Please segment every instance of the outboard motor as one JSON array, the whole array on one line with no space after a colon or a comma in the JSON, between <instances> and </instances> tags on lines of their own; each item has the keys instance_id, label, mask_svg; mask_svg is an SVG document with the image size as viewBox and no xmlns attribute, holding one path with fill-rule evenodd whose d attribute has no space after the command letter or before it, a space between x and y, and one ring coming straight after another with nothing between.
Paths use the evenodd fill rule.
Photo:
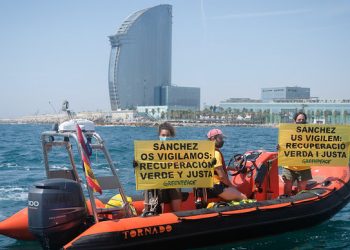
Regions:
<instances>
[{"instance_id":1,"label":"outboard motor","mask_svg":"<svg viewBox=\"0 0 350 250\"><path fill-rule=\"evenodd\" d=\"M29 229L38 239L44 249L56 249L60 248L82 232L84 228L87 215L86 203L80 184L72 180L66 179L59 178L55 179L49 179L37 182L30 188L28 198L28 209Z\"/></svg>"}]
</instances>

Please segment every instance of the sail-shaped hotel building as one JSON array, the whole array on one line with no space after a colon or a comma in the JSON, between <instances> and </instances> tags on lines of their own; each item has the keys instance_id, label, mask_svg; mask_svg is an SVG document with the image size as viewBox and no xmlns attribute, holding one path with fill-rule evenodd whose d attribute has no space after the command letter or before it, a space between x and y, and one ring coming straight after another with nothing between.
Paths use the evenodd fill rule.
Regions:
<instances>
[{"instance_id":1,"label":"sail-shaped hotel building","mask_svg":"<svg viewBox=\"0 0 350 250\"><path fill-rule=\"evenodd\" d=\"M171 86L171 62L172 40L172 5L159 5L154 7L138 11L126 18L115 35L109 37L111 45L111 51L109 65L109 76L108 76L110 100L112 110L134 108L138 106L169 105L161 100L168 100L176 98L171 96L171 93L179 92L173 90L178 86ZM182 87L178 91L193 92L197 93L198 99L198 109L199 107L199 88L194 88Z\"/></svg>"},{"instance_id":2,"label":"sail-shaped hotel building","mask_svg":"<svg viewBox=\"0 0 350 250\"><path fill-rule=\"evenodd\" d=\"M111 107L113 111L119 108L124 109L139 106L155 105L155 87L170 85L171 81L171 52L172 30L172 5L160 5L139 11L129 16L120 27L116 35L110 36L111 50L109 68L109 88Z\"/></svg>"}]
</instances>

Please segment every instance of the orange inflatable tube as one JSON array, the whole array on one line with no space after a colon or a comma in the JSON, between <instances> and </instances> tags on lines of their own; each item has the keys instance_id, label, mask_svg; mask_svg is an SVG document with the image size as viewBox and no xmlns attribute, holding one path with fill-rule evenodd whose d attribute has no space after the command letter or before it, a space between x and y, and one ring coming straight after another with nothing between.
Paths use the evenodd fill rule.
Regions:
<instances>
[{"instance_id":1,"label":"orange inflatable tube","mask_svg":"<svg viewBox=\"0 0 350 250\"><path fill-rule=\"evenodd\" d=\"M35 236L29 231L28 220L28 208L24 208L18 212L10 217L0 222L0 234L5 235L9 237L21 240L35 240Z\"/></svg>"},{"instance_id":2,"label":"orange inflatable tube","mask_svg":"<svg viewBox=\"0 0 350 250\"><path fill-rule=\"evenodd\" d=\"M132 233L137 233L135 234L141 233L141 228L144 228L152 226L157 226L162 227L162 230L169 232L173 230L172 228L174 224L180 223L179 219L176 215L171 213L161 214L155 217L154 216L148 217L134 217L123 219L116 221L103 221L96 223L63 247L63 249L69 249L72 245L74 241L85 236L113 232L120 231L124 231L123 237L126 239L132 237Z\"/></svg>"},{"instance_id":3,"label":"orange inflatable tube","mask_svg":"<svg viewBox=\"0 0 350 250\"><path fill-rule=\"evenodd\" d=\"M26 207L10 217L0 222L0 234L16 239L21 240L36 240L35 236L29 231L28 218L28 211L27 207ZM142 213L143 205L144 207L143 201L136 201L132 203L135 207L138 214ZM102 208L106 205L101 201L95 198L96 208ZM92 213L91 204L89 200L87 200L87 204L88 212L91 216Z\"/></svg>"}]
</instances>

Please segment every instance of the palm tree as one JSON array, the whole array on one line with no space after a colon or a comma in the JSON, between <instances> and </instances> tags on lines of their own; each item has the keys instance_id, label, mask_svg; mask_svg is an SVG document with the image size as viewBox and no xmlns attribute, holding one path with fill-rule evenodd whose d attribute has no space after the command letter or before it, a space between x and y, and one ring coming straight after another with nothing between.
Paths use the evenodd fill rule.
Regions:
<instances>
[{"instance_id":1,"label":"palm tree","mask_svg":"<svg viewBox=\"0 0 350 250\"><path fill-rule=\"evenodd\" d=\"M331 119L330 119L332 112L329 110L325 110L324 113L325 123L327 124L331 123Z\"/></svg>"},{"instance_id":2,"label":"palm tree","mask_svg":"<svg viewBox=\"0 0 350 250\"><path fill-rule=\"evenodd\" d=\"M340 117L340 111L336 110L334 112L333 110L334 120L335 125L336 124L340 123L339 119Z\"/></svg>"},{"instance_id":3,"label":"palm tree","mask_svg":"<svg viewBox=\"0 0 350 250\"><path fill-rule=\"evenodd\" d=\"M261 109L259 109L256 113L255 111L256 117L256 119L259 124L262 124L263 122L263 113Z\"/></svg>"},{"instance_id":4,"label":"palm tree","mask_svg":"<svg viewBox=\"0 0 350 250\"><path fill-rule=\"evenodd\" d=\"M344 120L344 124L347 124L348 122L348 114L349 114L347 110L344 110L343 114Z\"/></svg>"}]
</instances>

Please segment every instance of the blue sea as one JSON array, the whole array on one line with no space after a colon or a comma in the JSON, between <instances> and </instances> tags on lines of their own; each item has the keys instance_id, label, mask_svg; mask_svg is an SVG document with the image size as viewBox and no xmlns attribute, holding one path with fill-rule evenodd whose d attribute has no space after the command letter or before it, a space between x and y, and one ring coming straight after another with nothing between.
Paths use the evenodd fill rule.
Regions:
<instances>
[{"instance_id":1,"label":"blue sea","mask_svg":"<svg viewBox=\"0 0 350 250\"><path fill-rule=\"evenodd\" d=\"M0 213L0 221L8 217L26 206L28 188L35 182L45 178L42 156L40 138L41 132L52 129L50 125L18 124L20 125L0 125ZM238 250L253 249L289 249L293 250L306 249L350 249L350 205L348 205L330 220L311 228L258 239L208 247L203 249L234 249ZM133 127L111 126L109 127L96 127L97 131L104 139L118 170L119 176L128 195L139 194L135 189L135 183L132 164L133 156L133 140L142 140L157 139L157 129L150 127ZM245 127L225 127L221 127L226 137L223 153L227 161L234 154L256 149L262 149L270 151L274 151L277 140L277 128ZM205 134L211 127L176 127L176 139L205 139ZM0 235L0 249L40 249L39 243L18 241ZM103 171L103 165L94 165L94 172Z\"/></svg>"}]
</instances>

